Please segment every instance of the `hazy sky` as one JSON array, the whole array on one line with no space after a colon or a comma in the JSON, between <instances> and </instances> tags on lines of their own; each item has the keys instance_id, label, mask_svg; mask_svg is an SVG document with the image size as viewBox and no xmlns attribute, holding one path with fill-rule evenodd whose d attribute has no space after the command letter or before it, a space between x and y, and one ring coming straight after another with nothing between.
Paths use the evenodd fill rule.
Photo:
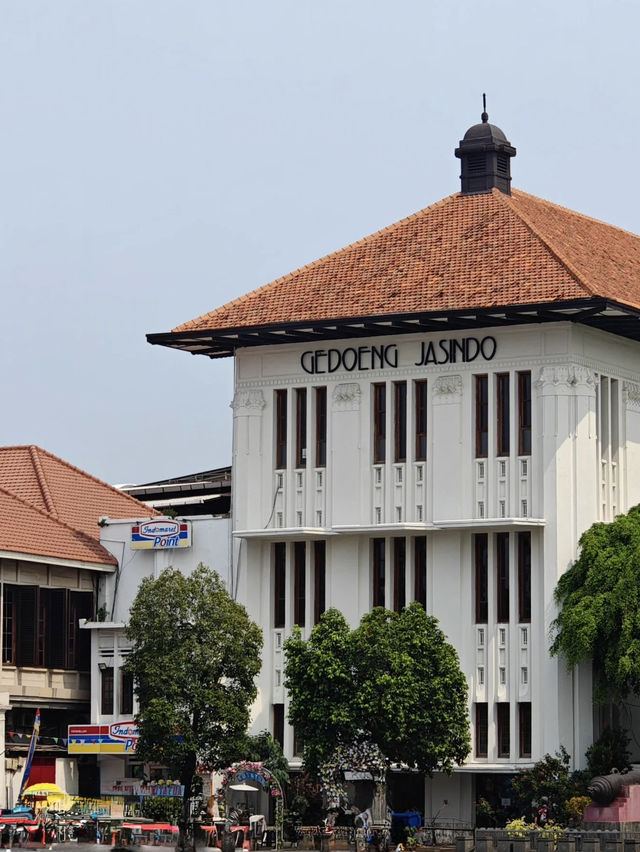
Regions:
<instances>
[{"instance_id":1,"label":"hazy sky","mask_svg":"<svg viewBox=\"0 0 640 852\"><path fill-rule=\"evenodd\" d=\"M0 0L0 334L1 392L0 445L35 443L110 482L138 482L225 465L231 462L232 359L214 361L146 344L146 332L162 332L459 190L459 163L452 153L467 128L479 120L485 90L491 121L501 127L518 152L512 164L513 186L640 233L640 81L638 51L640 0L553 0L549 2L486 0L164 0Z\"/></svg>"}]
</instances>

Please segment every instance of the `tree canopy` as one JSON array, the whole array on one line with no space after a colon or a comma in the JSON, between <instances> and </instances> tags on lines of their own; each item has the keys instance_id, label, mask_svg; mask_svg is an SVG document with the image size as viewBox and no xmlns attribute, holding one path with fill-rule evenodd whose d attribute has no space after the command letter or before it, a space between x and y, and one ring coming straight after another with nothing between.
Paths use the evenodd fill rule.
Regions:
<instances>
[{"instance_id":1,"label":"tree canopy","mask_svg":"<svg viewBox=\"0 0 640 852\"><path fill-rule=\"evenodd\" d=\"M188 816L188 802L197 765L203 764L219 770L244 755L250 706L256 694L255 678L260 669L262 632L249 618L244 608L231 598L218 575L203 565L199 565L188 577L171 568L163 571L157 579L145 578L132 605L126 635L133 642L126 669L132 674L139 708L136 718L139 734L137 753L143 760L162 763L185 784L184 821Z\"/></svg>"},{"instance_id":2,"label":"tree canopy","mask_svg":"<svg viewBox=\"0 0 640 852\"><path fill-rule=\"evenodd\" d=\"M466 681L460 669L457 654L440 629L436 619L427 615L420 604L413 603L398 614L379 607L364 615L358 628L351 631L341 613L335 609L328 609L305 642L297 630L285 644L285 683L290 694L289 718L305 744L305 767L315 773L339 745L350 745L356 738L374 742L391 762L400 762L431 774L436 770L448 772L464 760L470 749Z\"/></svg>"},{"instance_id":3,"label":"tree canopy","mask_svg":"<svg viewBox=\"0 0 640 852\"><path fill-rule=\"evenodd\" d=\"M584 660L592 660L595 680L595 698L600 702L623 698L631 692L640 692L640 505L609 523L596 523L581 536L579 558L559 580L555 592L560 611L553 625L554 637L550 652L564 655L570 668Z\"/></svg>"}]
</instances>

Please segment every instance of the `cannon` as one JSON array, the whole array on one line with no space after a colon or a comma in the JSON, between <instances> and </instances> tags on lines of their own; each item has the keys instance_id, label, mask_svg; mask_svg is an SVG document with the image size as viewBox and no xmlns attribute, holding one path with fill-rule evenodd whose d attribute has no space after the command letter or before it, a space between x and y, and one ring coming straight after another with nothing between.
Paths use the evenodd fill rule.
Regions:
<instances>
[{"instance_id":1,"label":"cannon","mask_svg":"<svg viewBox=\"0 0 640 852\"><path fill-rule=\"evenodd\" d=\"M608 805L616 798L621 795L624 787L636 784L640 784L640 772L636 771L630 771L623 774L614 769L609 775L603 776L597 776L591 779L587 787L587 791L593 801L600 805Z\"/></svg>"}]
</instances>

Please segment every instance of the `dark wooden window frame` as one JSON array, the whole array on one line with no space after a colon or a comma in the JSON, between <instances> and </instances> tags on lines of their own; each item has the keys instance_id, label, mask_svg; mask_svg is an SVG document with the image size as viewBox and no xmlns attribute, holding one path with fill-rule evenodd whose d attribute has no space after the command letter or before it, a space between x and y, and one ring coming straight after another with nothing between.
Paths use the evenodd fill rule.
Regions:
<instances>
[{"instance_id":1,"label":"dark wooden window frame","mask_svg":"<svg viewBox=\"0 0 640 852\"><path fill-rule=\"evenodd\" d=\"M296 468L303 468L307 466L307 388L296 388L295 393L296 419Z\"/></svg>"},{"instance_id":2,"label":"dark wooden window frame","mask_svg":"<svg viewBox=\"0 0 640 852\"><path fill-rule=\"evenodd\" d=\"M301 627L305 627L306 615L306 542L302 541L298 541L293 544L294 552L294 624Z\"/></svg>"},{"instance_id":3,"label":"dark wooden window frame","mask_svg":"<svg viewBox=\"0 0 640 852\"><path fill-rule=\"evenodd\" d=\"M120 669L120 713L126 716L133 714L134 702L134 686L133 675Z\"/></svg>"},{"instance_id":4,"label":"dark wooden window frame","mask_svg":"<svg viewBox=\"0 0 640 852\"><path fill-rule=\"evenodd\" d=\"M386 460L386 383L377 383L373 385L373 460L374 464L383 464Z\"/></svg>"},{"instance_id":5,"label":"dark wooden window frame","mask_svg":"<svg viewBox=\"0 0 640 852\"><path fill-rule=\"evenodd\" d=\"M530 622L531 618L531 533L527 531L518 533L518 599L519 621L523 623Z\"/></svg>"},{"instance_id":6,"label":"dark wooden window frame","mask_svg":"<svg viewBox=\"0 0 640 852\"><path fill-rule=\"evenodd\" d=\"M500 702L496 704L497 753L498 758L509 758L511 751L510 720L510 704L506 702Z\"/></svg>"},{"instance_id":7,"label":"dark wooden window frame","mask_svg":"<svg viewBox=\"0 0 640 852\"><path fill-rule=\"evenodd\" d=\"M63 588L56 588L4 583L3 588L3 639L2 664L26 667L88 671L90 667L90 637L88 631L81 631L78 623L81 618L91 619L94 614L94 592Z\"/></svg>"},{"instance_id":8,"label":"dark wooden window frame","mask_svg":"<svg viewBox=\"0 0 640 852\"><path fill-rule=\"evenodd\" d=\"M275 441L276 469L286 469L287 465L287 389L279 389L275 391Z\"/></svg>"},{"instance_id":9,"label":"dark wooden window frame","mask_svg":"<svg viewBox=\"0 0 640 852\"><path fill-rule=\"evenodd\" d=\"M475 453L476 457L481 458L487 457L488 453L488 421L489 417L488 406L488 374L475 375Z\"/></svg>"},{"instance_id":10,"label":"dark wooden window frame","mask_svg":"<svg viewBox=\"0 0 640 852\"><path fill-rule=\"evenodd\" d=\"M273 739L280 744L281 749L284 745L285 708L283 703L275 703L272 705L273 723Z\"/></svg>"},{"instance_id":11,"label":"dark wooden window frame","mask_svg":"<svg viewBox=\"0 0 640 852\"><path fill-rule=\"evenodd\" d=\"M380 606L385 606L386 558L386 542L384 538L376 538L372 540L372 593L373 607Z\"/></svg>"},{"instance_id":12,"label":"dark wooden window frame","mask_svg":"<svg viewBox=\"0 0 640 852\"><path fill-rule=\"evenodd\" d=\"M498 457L507 457L510 453L510 373L498 373L496 376L496 409L497 418L496 441L497 439L496 452Z\"/></svg>"},{"instance_id":13,"label":"dark wooden window frame","mask_svg":"<svg viewBox=\"0 0 640 852\"><path fill-rule=\"evenodd\" d=\"M475 756L478 758L486 758L488 755L488 704L485 702L476 702L475 707Z\"/></svg>"},{"instance_id":14,"label":"dark wooden window frame","mask_svg":"<svg viewBox=\"0 0 640 852\"><path fill-rule=\"evenodd\" d=\"M315 466L319 468L326 466L327 434L327 391L326 387L317 387L315 390Z\"/></svg>"},{"instance_id":15,"label":"dark wooden window frame","mask_svg":"<svg viewBox=\"0 0 640 852\"><path fill-rule=\"evenodd\" d=\"M314 541L314 624L318 623L326 608L326 541Z\"/></svg>"},{"instance_id":16,"label":"dark wooden window frame","mask_svg":"<svg viewBox=\"0 0 640 852\"><path fill-rule=\"evenodd\" d=\"M532 408L531 385L531 373L528 371L518 373L518 449L519 455L531 455L532 433Z\"/></svg>"},{"instance_id":17,"label":"dark wooden window frame","mask_svg":"<svg viewBox=\"0 0 640 852\"><path fill-rule=\"evenodd\" d=\"M394 459L396 463L401 463L406 461L407 455L407 385L406 381L393 382L394 392Z\"/></svg>"},{"instance_id":18,"label":"dark wooden window frame","mask_svg":"<svg viewBox=\"0 0 640 852\"><path fill-rule=\"evenodd\" d=\"M496 559L496 621L499 623L508 623L510 614L510 607L509 596L510 592L509 571L509 533L497 533L495 537Z\"/></svg>"},{"instance_id":19,"label":"dark wooden window frame","mask_svg":"<svg viewBox=\"0 0 640 852\"><path fill-rule=\"evenodd\" d=\"M426 610L427 598L427 545L426 536L418 536L414 538L414 600L420 603Z\"/></svg>"},{"instance_id":20,"label":"dark wooden window frame","mask_svg":"<svg viewBox=\"0 0 640 852\"><path fill-rule=\"evenodd\" d=\"M474 556L475 590L475 622L478 624L486 624L488 621L488 535L485 533L474 534Z\"/></svg>"},{"instance_id":21,"label":"dark wooden window frame","mask_svg":"<svg viewBox=\"0 0 640 852\"><path fill-rule=\"evenodd\" d=\"M286 616L286 545L282 542L274 543L273 552L274 598L274 628L284 628Z\"/></svg>"},{"instance_id":22,"label":"dark wooden window frame","mask_svg":"<svg viewBox=\"0 0 640 852\"><path fill-rule=\"evenodd\" d=\"M519 758L530 758L532 754L532 725L531 702L519 702L518 707L519 737Z\"/></svg>"},{"instance_id":23,"label":"dark wooden window frame","mask_svg":"<svg viewBox=\"0 0 640 852\"><path fill-rule=\"evenodd\" d=\"M101 715L114 715L114 668L110 666L100 670L101 680Z\"/></svg>"},{"instance_id":24,"label":"dark wooden window frame","mask_svg":"<svg viewBox=\"0 0 640 852\"><path fill-rule=\"evenodd\" d=\"M415 442L415 461L425 461L427 456L427 429L428 425L427 416L427 401L428 397L427 392L427 380L418 380L414 384Z\"/></svg>"},{"instance_id":25,"label":"dark wooden window frame","mask_svg":"<svg viewBox=\"0 0 640 852\"><path fill-rule=\"evenodd\" d=\"M400 612L406 605L406 539L403 537L393 537L393 553L394 575L393 593L394 597L394 612Z\"/></svg>"}]
</instances>

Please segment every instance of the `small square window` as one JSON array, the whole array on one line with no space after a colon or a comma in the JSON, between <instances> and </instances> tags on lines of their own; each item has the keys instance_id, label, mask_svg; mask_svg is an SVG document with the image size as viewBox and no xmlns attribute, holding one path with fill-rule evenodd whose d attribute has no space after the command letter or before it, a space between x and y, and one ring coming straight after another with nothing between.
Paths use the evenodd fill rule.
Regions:
<instances>
[{"instance_id":1,"label":"small square window","mask_svg":"<svg viewBox=\"0 0 640 852\"><path fill-rule=\"evenodd\" d=\"M316 484L318 488L322 488L323 484L323 471L317 471L316 474Z\"/></svg>"},{"instance_id":2,"label":"small square window","mask_svg":"<svg viewBox=\"0 0 640 852\"><path fill-rule=\"evenodd\" d=\"M401 484L403 481L403 468L401 467L396 467L395 470L395 475L396 483Z\"/></svg>"},{"instance_id":3,"label":"small square window","mask_svg":"<svg viewBox=\"0 0 640 852\"><path fill-rule=\"evenodd\" d=\"M485 516L485 506L484 501L479 501L477 505L478 513L478 518L482 520Z\"/></svg>"},{"instance_id":4,"label":"small square window","mask_svg":"<svg viewBox=\"0 0 640 852\"><path fill-rule=\"evenodd\" d=\"M528 460L526 459L521 459L520 466L521 464L521 476L526 477L528 474Z\"/></svg>"},{"instance_id":5,"label":"small square window","mask_svg":"<svg viewBox=\"0 0 640 852\"><path fill-rule=\"evenodd\" d=\"M416 481L418 482L422 482L423 480L424 470L422 465L418 465L416 469Z\"/></svg>"},{"instance_id":6,"label":"small square window","mask_svg":"<svg viewBox=\"0 0 640 852\"><path fill-rule=\"evenodd\" d=\"M375 511L375 520L376 524L380 524L382 519L381 516L381 508L376 506Z\"/></svg>"},{"instance_id":7,"label":"small square window","mask_svg":"<svg viewBox=\"0 0 640 852\"><path fill-rule=\"evenodd\" d=\"M301 527L303 522L302 511L298 510L296 513L296 525L300 527L300 525Z\"/></svg>"},{"instance_id":8,"label":"small square window","mask_svg":"<svg viewBox=\"0 0 640 852\"><path fill-rule=\"evenodd\" d=\"M477 467L478 479L480 480L484 480L485 476L485 462L481 461L477 463Z\"/></svg>"},{"instance_id":9,"label":"small square window","mask_svg":"<svg viewBox=\"0 0 640 852\"><path fill-rule=\"evenodd\" d=\"M276 523L277 527L282 528L283 526L283 513L281 512L277 512L276 515Z\"/></svg>"},{"instance_id":10,"label":"small square window","mask_svg":"<svg viewBox=\"0 0 640 852\"><path fill-rule=\"evenodd\" d=\"M506 668L504 667L499 667L499 681L500 685L505 685L506 683Z\"/></svg>"},{"instance_id":11,"label":"small square window","mask_svg":"<svg viewBox=\"0 0 640 852\"><path fill-rule=\"evenodd\" d=\"M379 466L374 469L375 470L374 479L376 485L380 485L382 481L382 470Z\"/></svg>"},{"instance_id":12,"label":"small square window","mask_svg":"<svg viewBox=\"0 0 640 852\"><path fill-rule=\"evenodd\" d=\"M398 522L398 523L402 522L402 508L398 506L397 508L396 506L396 522Z\"/></svg>"},{"instance_id":13,"label":"small square window","mask_svg":"<svg viewBox=\"0 0 640 852\"><path fill-rule=\"evenodd\" d=\"M505 477L506 475L506 463L504 460L500 460L498 466L499 472L499 476L501 477Z\"/></svg>"},{"instance_id":14,"label":"small square window","mask_svg":"<svg viewBox=\"0 0 640 852\"><path fill-rule=\"evenodd\" d=\"M422 505L417 505L416 508L416 514L417 520L420 524L423 520L423 509Z\"/></svg>"},{"instance_id":15,"label":"small square window","mask_svg":"<svg viewBox=\"0 0 640 852\"><path fill-rule=\"evenodd\" d=\"M317 510L316 513L316 526L321 527L322 527L323 521L323 517L322 510Z\"/></svg>"},{"instance_id":16,"label":"small square window","mask_svg":"<svg viewBox=\"0 0 640 852\"><path fill-rule=\"evenodd\" d=\"M484 628L478 628L477 634L477 638L478 646L482 647L485 643L485 632Z\"/></svg>"},{"instance_id":17,"label":"small square window","mask_svg":"<svg viewBox=\"0 0 640 852\"><path fill-rule=\"evenodd\" d=\"M499 503L499 516L502 518L506 517L506 504L505 500L500 500Z\"/></svg>"},{"instance_id":18,"label":"small square window","mask_svg":"<svg viewBox=\"0 0 640 852\"><path fill-rule=\"evenodd\" d=\"M506 629L504 628L499 628L498 635L499 633L499 645L504 646L506 642Z\"/></svg>"},{"instance_id":19,"label":"small square window","mask_svg":"<svg viewBox=\"0 0 640 852\"><path fill-rule=\"evenodd\" d=\"M521 645L523 646L527 646L528 642L528 628L524 627L522 628L521 629Z\"/></svg>"},{"instance_id":20,"label":"small square window","mask_svg":"<svg viewBox=\"0 0 640 852\"><path fill-rule=\"evenodd\" d=\"M485 671L483 666L479 666L477 671L478 679L478 684L480 685L484 685L485 679Z\"/></svg>"},{"instance_id":21,"label":"small square window","mask_svg":"<svg viewBox=\"0 0 640 852\"><path fill-rule=\"evenodd\" d=\"M524 686L528 684L528 667L524 666L522 667L521 668L521 682Z\"/></svg>"}]
</instances>

